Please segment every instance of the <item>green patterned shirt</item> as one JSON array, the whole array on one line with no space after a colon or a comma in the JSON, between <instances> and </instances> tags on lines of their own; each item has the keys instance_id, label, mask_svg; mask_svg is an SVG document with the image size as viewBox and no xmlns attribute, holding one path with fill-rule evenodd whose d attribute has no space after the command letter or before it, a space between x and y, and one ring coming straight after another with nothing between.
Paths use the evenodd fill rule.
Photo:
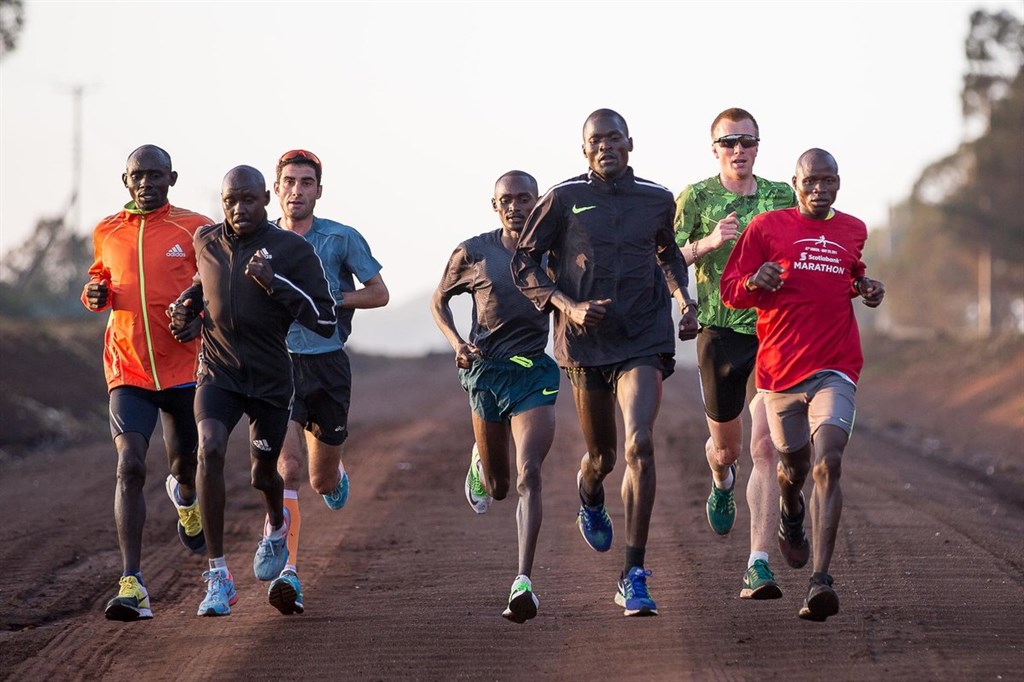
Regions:
<instances>
[{"instance_id":1,"label":"green patterned shirt","mask_svg":"<svg viewBox=\"0 0 1024 682\"><path fill-rule=\"evenodd\" d=\"M713 232L718 221L735 210L741 234L754 216L767 211L787 208L797 205L793 189L787 183L770 181L756 176L757 190L754 195L738 195L726 189L717 175L686 187L677 198L674 225L676 243L680 247L708 236ZM721 300L720 279L735 240L733 242L702 256L694 263L698 301L698 319L702 326L728 327L738 332L752 335L756 334L756 313L754 309L735 310L725 307Z\"/></svg>"}]
</instances>

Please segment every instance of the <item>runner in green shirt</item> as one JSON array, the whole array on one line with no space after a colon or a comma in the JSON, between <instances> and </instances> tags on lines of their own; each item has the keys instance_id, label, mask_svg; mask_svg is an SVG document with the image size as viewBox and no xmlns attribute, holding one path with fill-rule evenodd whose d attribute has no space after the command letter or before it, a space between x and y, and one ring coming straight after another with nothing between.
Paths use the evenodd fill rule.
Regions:
<instances>
[{"instance_id":1,"label":"runner in green shirt","mask_svg":"<svg viewBox=\"0 0 1024 682\"><path fill-rule=\"evenodd\" d=\"M759 146L759 128L753 116L743 109L731 108L720 113L711 125L712 152L719 163L720 173L684 188L676 200L675 238L687 263L695 266L700 332L697 341L698 365L710 436L704 448L713 479L706 512L713 531L725 536L734 526L736 463L742 450L743 430L741 414L748 400L752 421L750 448L753 466L747 488L747 499L751 512L751 550L740 596L744 598L767 599L782 597L768 563L768 552L777 518L773 505L778 493L775 480L776 454L769 436L764 406L754 387L754 368L757 351L755 311L730 309L722 304L719 282L727 260L738 237L753 217L762 212L795 206L795 195L788 183L768 181L752 174Z\"/></svg>"}]
</instances>

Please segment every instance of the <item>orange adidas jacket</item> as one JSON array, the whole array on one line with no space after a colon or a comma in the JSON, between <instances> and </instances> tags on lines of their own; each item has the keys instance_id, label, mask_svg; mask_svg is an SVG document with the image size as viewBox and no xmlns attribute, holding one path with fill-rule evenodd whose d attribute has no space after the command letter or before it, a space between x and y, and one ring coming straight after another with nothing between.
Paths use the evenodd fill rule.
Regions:
<instances>
[{"instance_id":1,"label":"orange adidas jacket","mask_svg":"<svg viewBox=\"0 0 1024 682\"><path fill-rule=\"evenodd\" d=\"M105 334L103 360L108 390L125 385L156 391L194 382L199 341L182 344L175 340L169 331L165 308L191 285L197 270L192 234L200 227L213 222L205 216L167 204L149 213L140 213L130 201L121 212L103 219L94 229L93 237L95 258L89 272L91 282L107 280L109 289L107 305L111 310ZM88 309L88 302L83 291L82 302Z\"/></svg>"}]
</instances>

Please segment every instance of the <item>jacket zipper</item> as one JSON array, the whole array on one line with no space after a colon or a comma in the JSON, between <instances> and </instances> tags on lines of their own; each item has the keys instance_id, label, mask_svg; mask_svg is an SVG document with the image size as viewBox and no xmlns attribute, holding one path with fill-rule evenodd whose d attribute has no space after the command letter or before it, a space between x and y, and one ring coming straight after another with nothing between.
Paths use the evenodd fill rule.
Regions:
<instances>
[{"instance_id":1,"label":"jacket zipper","mask_svg":"<svg viewBox=\"0 0 1024 682\"><path fill-rule=\"evenodd\" d=\"M141 308L147 348L155 390L162 390L158 376L148 314L148 307L146 293L146 287L143 244L143 236L146 220L143 215L140 224L137 243L139 278Z\"/></svg>"}]
</instances>

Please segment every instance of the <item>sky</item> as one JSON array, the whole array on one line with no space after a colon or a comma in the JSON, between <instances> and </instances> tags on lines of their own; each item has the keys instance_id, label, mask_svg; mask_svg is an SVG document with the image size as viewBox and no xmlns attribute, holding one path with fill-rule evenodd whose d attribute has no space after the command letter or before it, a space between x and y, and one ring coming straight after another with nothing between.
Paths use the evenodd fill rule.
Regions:
<instances>
[{"instance_id":1,"label":"sky","mask_svg":"<svg viewBox=\"0 0 1024 682\"><path fill-rule=\"evenodd\" d=\"M461 240L501 226L489 205L495 179L509 169L527 170L546 188L587 170L581 147L581 124L592 110L609 106L625 116L635 145L630 162L637 174L674 191L718 172L710 147L709 125L719 111L736 105L752 112L760 124L762 142L754 173L774 180L789 180L800 152L822 146L837 157L843 182L836 206L876 227L885 225L890 206L906 197L923 166L954 151L965 135L959 97L966 66L963 47L971 11L978 7L1022 14L1021 2L392 2L150 1L120 2L28 0L19 46L0 63L0 254L26 239L38 218L62 214L72 192L73 86L82 86L82 198L71 220L82 234L129 199L120 179L128 153L145 143L168 149L179 177L170 201L220 220L219 187L225 172L239 164L254 165L271 178L280 153L297 147L314 151L324 162L323 195L315 213L355 226L369 242L392 294L392 305L410 301L435 288L450 253ZM269 215L280 215L274 198Z\"/></svg>"}]
</instances>

